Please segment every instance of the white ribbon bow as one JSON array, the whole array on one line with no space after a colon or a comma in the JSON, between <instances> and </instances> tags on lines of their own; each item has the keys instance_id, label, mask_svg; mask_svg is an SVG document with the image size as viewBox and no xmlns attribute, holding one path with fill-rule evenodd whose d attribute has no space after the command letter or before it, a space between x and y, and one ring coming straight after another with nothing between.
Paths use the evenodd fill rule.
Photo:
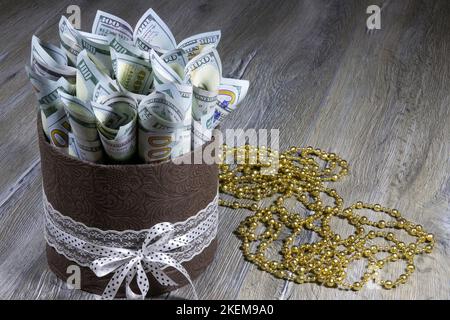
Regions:
<instances>
[{"instance_id":1,"label":"white ribbon bow","mask_svg":"<svg viewBox=\"0 0 450 320\"><path fill-rule=\"evenodd\" d=\"M114 232L91 228L68 217L64 216L49 203L44 192L43 197L46 226L46 237L47 243L64 256L80 265L87 266L99 277L114 273L102 295L102 299L113 299L125 279L126 296L131 299L144 298L149 290L149 280L146 274L151 273L159 283L165 286L174 286L178 285L166 274L165 269L171 267L179 271L188 281L193 288L194 298L199 299L188 273L181 263L185 261L189 261L197 254L203 251L215 237L217 232L218 212L218 195L203 209L183 222L171 223L165 222L157 224L147 230L143 230L146 237L140 250L135 250L119 247L122 242L134 247L139 245L141 237L130 237L126 234L119 236ZM141 294L134 293L130 286L135 277ZM113 239L116 241L107 241Z\"/></svg>"},{"instance_id":2,"label":"white ribbon bow","mask_svg":"<svg viewBox=\"0 0 450 320\"><path fill-rule=\"evenodd\" d=\"M149 290L149 280L146 273L151 273L159 283L165 286L175 286L178 284L163 272L165 268L172 267L179 271L189 281L194 293L195 299L199 299L189 275L184 266L171 256L171 251L189 244L189 241L185 235L174 238L174 226L170 223L164 222L155 225L148 230L147 236L140 250L130 250L128 249L94 246L98 248L88 248L88 251L97 250L103 257L93 261L90 265L91 270L99 277L102 277L113 272L114 274L109 282L102 295L102 299L113 299L125 279L126 295L128 299L144 299ZM137 294L131 289L130 284L135 277L141 294Z\"/></svg>"}]
</instances>

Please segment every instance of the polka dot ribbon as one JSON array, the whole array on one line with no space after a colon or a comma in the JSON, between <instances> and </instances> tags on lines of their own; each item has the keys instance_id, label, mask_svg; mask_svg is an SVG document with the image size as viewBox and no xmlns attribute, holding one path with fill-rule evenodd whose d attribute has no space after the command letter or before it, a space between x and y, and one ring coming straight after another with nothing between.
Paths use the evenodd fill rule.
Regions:
<instances>
[{"instance_id":1,"label":"polka dot ribbon","mask_svg":"<svg viewBox=\"0 0 450 320\"><path fill-rule=\"evenodd\" d=\"M165 286L175 286L178 284L167 276L163 270L168 267L172 267L180 272L189 282L193 289L195 298L199 299L189 275L183 265L170 256L170 251L182 247L188 243L184 237L179 237L173 238L174 234L174 229L171 223L164 222L154 225L149 231L141 249L137 250L132 250L117 248L109 248L103 250L103 257L95 260L90 264L90 268L98 277L102 277L113 272L114 273L103 293L102 298L107 299L113 299L123 282L125 281L126 291L126 295L128 299L144 299L149 289L149 281L146 273L151 273L159 283ZM141 294L137 294L132 290L130 286L135 277Z\"/></svg>"}]
</instances>

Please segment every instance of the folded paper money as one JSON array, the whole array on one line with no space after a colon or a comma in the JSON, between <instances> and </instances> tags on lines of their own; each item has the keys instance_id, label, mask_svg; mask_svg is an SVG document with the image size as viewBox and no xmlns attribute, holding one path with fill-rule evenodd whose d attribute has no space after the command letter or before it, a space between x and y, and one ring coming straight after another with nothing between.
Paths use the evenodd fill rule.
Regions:
<instances>
[{"instance_id":1,"label":"folded paper money","mask_svg":"<svg viewBox=\"0 0 450 320\"><path fill-rule=\"evenodd\" d=\"M182 156L211 139L211 132L246 96L249 84L246 80L225 78L222 74L222 64L217 48L221 38L221 31L205 32L191 36L177 43L170 29L153 10L148 9L134 28L121 18L99 10L93 23L91 33L75 29L63 15L59 24L60 47L43 42L37 36L32 37L30 66L27 71L39 102L44 132L52 144L63 149L70 155L79 159L97 163L133 163L138 156L141 163L155 163Z\"/></svg>"}]
</instances>

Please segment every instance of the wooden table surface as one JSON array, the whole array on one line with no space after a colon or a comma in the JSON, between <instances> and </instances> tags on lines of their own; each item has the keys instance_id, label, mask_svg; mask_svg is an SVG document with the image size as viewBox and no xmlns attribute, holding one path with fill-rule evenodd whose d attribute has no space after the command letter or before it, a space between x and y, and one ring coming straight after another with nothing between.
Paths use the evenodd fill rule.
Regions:
<instances>
[{"instance_id":1,"label":"wooden table surface","mask_svg":"<svg viewBox=\"0 0 450 320\"><path fill-rule=\"evenodd\" d=\"M1 1L0 71L0 299L94 299L93 295L69 289L48 270L44 250L40 159L38 154L36 128L36 100L24 71L24 65L29 63L31 34L36 33L41 39L58 43L58 20L69 4L78 3L81 9L82 29L89 30L97 8L122 17L134 25L149 5L165 20L179 41L191 34L220 29L223 35L219 49L223 63L224 75L251 80L248 97L223 124L222 128L280 128L280 148L310 145L337 153L350 163L350 175L334 186L348 205L359 200L398 208L407 218L421 224L436 235L437 245L432 254L417 258L417 270L406 285L389 292L373 285L357 293L326 288L311 284L300 285L276 279L244 260L239 249L240 242L232 232L247 213L220 208L219 247L214 263L194 282L201 298L218 299L450 299L450 1L316 1L217 1L40 1ZM377 3L381 8L381 30L366 30L366 7ZM184 287L161 298L192 298L191 288ZM354 276L361 274L362 266L356 266L348 272ZM389 271L398 275L404 266L400 264Z\"/></svg>"}]
</instances>

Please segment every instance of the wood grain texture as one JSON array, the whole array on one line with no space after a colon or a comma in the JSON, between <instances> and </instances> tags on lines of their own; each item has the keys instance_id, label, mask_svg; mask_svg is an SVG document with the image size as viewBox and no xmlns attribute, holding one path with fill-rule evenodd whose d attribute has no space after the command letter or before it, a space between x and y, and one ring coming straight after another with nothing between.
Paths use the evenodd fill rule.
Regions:
<instances>
[{"instance_id":1,"label":"wood grain texture","mask_svg":"<svg viewBox=\"0 0 450 320\"><path fill-rule=\"evenodd\" d=\"M313 285L298 285L276 279L244 261L239 250L240 242L232 232L247 213L222 208L219 229L219 247L215 261L195 283L201 298L221 299L450 299L450 63L448 56L450 49L450 3L446 1L323 1L152 1L151 5L172 29L178 41L192 34L221 28L223 37L219 48L225 75L251 80L251 87L247 98L223 124L223 128L280 128L280 149L294 145L311 145L337 153L350 162L350 176L333 185L348 204L361 200L398 208L407 218L421 224L436 235L437 245L433 253L417 260L417 271L405 286L389 291L371 287L357 293L340 291ZM29 60L30 40L33 33L57 44L57 22L69 4L79 3L82 14L82 28L88 30L98 8L116 14L134 24L151 3L144 1L34 1L17 0L1 3L0 72L0 299L94 299L92 295L70 289L47 270L42 231L41 175L35 128L36 103L23 68ZM366 7L378 3L382 8L382 30L366 31ZM185 287L160 298L169 299L192 297L191 288ZM360 275L363 266L356 266L349 272L352 277ZM397 275L401 268L393 266L389 271ZM342 233L349 232L349 228L342 224Z\"/></svg>"}]
</instances>

